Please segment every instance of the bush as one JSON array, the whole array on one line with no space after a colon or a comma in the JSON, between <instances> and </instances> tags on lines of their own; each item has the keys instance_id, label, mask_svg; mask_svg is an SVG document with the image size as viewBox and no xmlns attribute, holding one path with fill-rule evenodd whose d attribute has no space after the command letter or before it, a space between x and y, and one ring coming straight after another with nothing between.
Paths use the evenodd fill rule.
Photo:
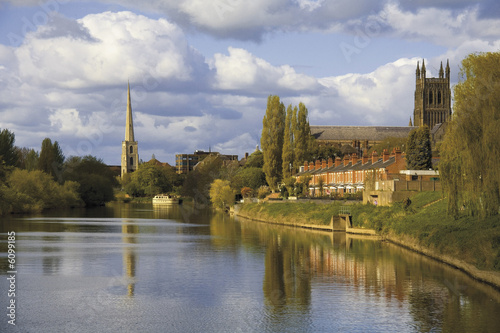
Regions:
<instances>
[{"instance_id":1,"label":"bush","mask_svg":"<svg viewBox=\"0 0 500 333\"><path fill-rule=\"evenodd\" d=\"M267 186L260 186L258 190L257 197L260 199L264 199L267 195L271 193L270 188Z\"/></svg>"}]
</instances>

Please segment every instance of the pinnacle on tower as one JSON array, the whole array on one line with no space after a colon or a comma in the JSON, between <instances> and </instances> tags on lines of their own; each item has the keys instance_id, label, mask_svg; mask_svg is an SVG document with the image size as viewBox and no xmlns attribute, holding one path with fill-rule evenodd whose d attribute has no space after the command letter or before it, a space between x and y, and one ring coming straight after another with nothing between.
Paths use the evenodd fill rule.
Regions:
<instances>
[{"instance_id":1,"label":"pinnacle on tower","mask_svg":"<svg viewBox=\"0 0 500 333\"><path fill-rule=\"evenodd\" d=\"M130 94L130 85L128 82L128 88L127 95L128 93L127 100L127 107L126 124L125 141L135 141L134 138L133 122L132 115L131 99Z\"/></svg>"},{"instance_id":2,"label":"pinnacle on tower","mask_svg":"<svg viewBox=\"0 0 500 333\"><path fill-rule=\"evenodd\" d=\"M446 72L446 78L448 78L449 80L450 76L450 70L449 63L449 59L447 59Z\"/></svg>"},{"instance_id":3,"label":"pinnacle on tower","mask_svg":"<svg viewBox=\"0 0 500 333\"><path fill-rule=\"evenodd\" d=\"M443 68L442 61L441 62L439 73L439 78L444 78L444 72Z\"/></svg>"},{"instance_id":4,"label":"pinnacle on tower","mask_svg":"<svg viewBox=\"0 0 500 333\"><path fill-rule=\"evenodd\" d=\"M425 61L423 58L422 68L421 70L422 74L422 78L424 78L425 80L426 74Z\"/></svg>"},{"instance_id":5,"label":"pinnacle on tower","mask_svg":"<svg viewBox=\"0 0 500 333\"><path fill-rule=\"evenodd\" d=\"M417 61L416 77L418 79L420 79L420 70L419 61Z\"/></svg>"}]
</instances>

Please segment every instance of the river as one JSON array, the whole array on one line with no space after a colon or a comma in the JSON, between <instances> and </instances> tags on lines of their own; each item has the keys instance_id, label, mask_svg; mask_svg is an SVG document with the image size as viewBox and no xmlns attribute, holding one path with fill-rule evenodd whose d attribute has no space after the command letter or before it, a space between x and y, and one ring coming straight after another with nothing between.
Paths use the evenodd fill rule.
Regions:
<instances>
[{"instance_id":1,"label":"river","mask_svg":"<svg viewBox=\"0 0 500 333\"><path fill-rule=\"evenodd\" d=\"M384 242L350 237L343 233L317 232L243 220L188 205L157 208L147 204L114 204L94 209L53 212L35 216L11 216L1 219L1 241L2 263L0 273L0 332L497 332L500 325L500 292L484 284L478 283L461 272L425 257ZM9 255L9 235L13 233L11 250Z\"/></svg>"}]
</instances>

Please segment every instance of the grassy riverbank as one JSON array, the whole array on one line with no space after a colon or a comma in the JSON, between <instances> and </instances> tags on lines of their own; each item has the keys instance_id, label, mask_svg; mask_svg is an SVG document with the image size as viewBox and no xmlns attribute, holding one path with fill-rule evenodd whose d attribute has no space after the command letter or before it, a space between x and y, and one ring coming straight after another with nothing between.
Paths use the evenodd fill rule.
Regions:
<instances>
[{"instance_id":1,"label":"grassy riverbank","mask_svg":"<svg viewBox=\"0 0 500 333\"><path fill-rule=\"evenodd\" d=\"M500 220L498 215L480 221L475 217L462 217L456 220L447 215L447 199L442 197L441 192L422 192L411 198L412 202L406 209L403 203L396 203L390 207L378 207L371 205L356 204L347 206L353 217L353 226L374 229L380 234L392 238L403 239L407 242L420 246L439 256L446 256L463 261L479 269L500 272ZM290 224L296 224L329 225L332 216L337 215L342 205L341 201L330 204L317 204L312 202L284 203L246 204L241 207L241 213L256 219L277 223Z\"/></svg>"}]
</instances>

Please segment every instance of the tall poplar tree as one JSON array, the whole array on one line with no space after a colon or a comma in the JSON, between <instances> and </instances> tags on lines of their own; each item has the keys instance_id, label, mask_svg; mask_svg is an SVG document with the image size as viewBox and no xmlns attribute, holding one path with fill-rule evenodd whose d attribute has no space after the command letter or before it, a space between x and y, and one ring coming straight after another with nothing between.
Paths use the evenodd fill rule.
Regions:
<instances>
[{"instance_id":1,"label":"tall poplar tree","mask_svg":"<svg viewBox=\"0 0 500 333\"><path fill-rule=\"evenodd\" d=\"M448 212L457 218L461 209L467 214L483 217L499 214L500 198L500 93L500 52L493 53L481 53L471 54L462 61L459 83L454 87L454 111L452 119L448 126L441 148L441 157L439 168L443 185L449 197L448 204Z\"/></svg>"},{"instance_id":2,"label":"tall poplar tree","mask_svg":"<svg viewBox=\"0 0 500 333\"><path fill-rule=\"evenodd\" d=\"M292 164L294 164L294 153L293 148L294 140L294 136L292 125L293 114L296 109L296 107L294 111L291 104L290 104L287 109L285 124L282 157L282 169L283 179L290 176Z\"/></svg>"},{"instance_id":3,"label":"tall poplar tree","mask_svg":"<svg viewBox=\"0 0 500 333\"><path fill-rule=\"evenodd\" d=\"M263 119L263 126L261 138L261 146L263 151L264 163L263 170L266 176L266 179L271 189L276 190L277 188L277 184L282 178L282 154L285 123L285 106L280 100L279 96L273 95L268 97L266 113Z\"/></svg>"},{"instance_id":4,"label":"tall poplar tree","mask_svg":"<svg viewBox=\"0 0 500 333\"><path fill-rule=\"evenodd\" d=\"M57 180L62 181L62 168L65 158L59 145L56 140L53 145L50 138L45 138L42 142L41 149L38 161L38 168L42 171L53 176Z\"/></svg>"},{"instance_id":5,"label":"tall poplar tree","mask_svg":"<svg viewBox=\"0 0 500 333\"><path fill-rule=\"evenodd\" d=\"M294 134L294 156L294 165L297 167L303 164L308 157L309 156L308 151L311 145L311 141L310 128L308 120L308 111L306 107L303 103L299 103L296 125L294 129L295 133Z\"/></svg>"}]
</instances>

